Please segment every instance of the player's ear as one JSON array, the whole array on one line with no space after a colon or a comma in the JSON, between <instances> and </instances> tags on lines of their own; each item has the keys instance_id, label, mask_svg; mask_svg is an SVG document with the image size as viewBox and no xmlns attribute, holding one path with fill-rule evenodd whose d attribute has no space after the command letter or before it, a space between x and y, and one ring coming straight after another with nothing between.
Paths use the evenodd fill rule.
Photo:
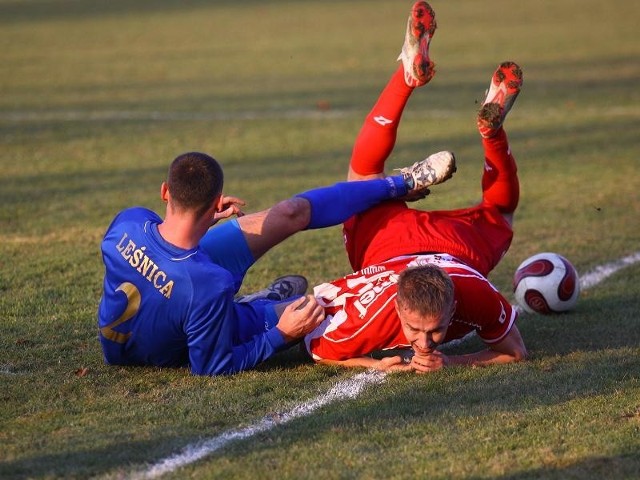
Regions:
<instances>
[{"instance_id":1,"label":"player's ear","mask_svg":"<svg viewBox=\"0 0 640 480\"><path fill-rule=\"evenodd\" d=\"M213 205L215 205L215 210L216 212L220 212L226 209L226 207L222 193L220 193L213 202Z\"/></svg>"},{"instance_id":2,"label":"player's ear","mask_svg":"<svg viewBox=\"0 0 640 480\"><path fill-rule=\"evenodd\" d=\"M168 186L166 182L162 182L160 189L160 195L162 200L166 203L169 201L169 197L170 197Z\"/></svg>"}]
</instances>

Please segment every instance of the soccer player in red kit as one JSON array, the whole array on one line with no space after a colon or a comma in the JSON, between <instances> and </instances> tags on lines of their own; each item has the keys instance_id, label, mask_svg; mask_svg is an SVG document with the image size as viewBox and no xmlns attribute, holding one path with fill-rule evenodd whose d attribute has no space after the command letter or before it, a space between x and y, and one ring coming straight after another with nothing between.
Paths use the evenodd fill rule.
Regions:
<instances>
[{"instance_id":1,"label":"soccer player in red kit","mask_svg":"<svg viewBox=\"0 0 640 480\"><path fill-rule=\"evenodd\" d=\"M305 347L316 362L377 368L383 370L412 370L426 372L454 364L480 365L518 361L526 357L526 349L516 325L517 312L486 278L509 248L513 236L512 219L520 197L517 168L502 124L522 87L522 70L514 62L504 62L495 71L477 120L485 157L482 178L482 201L473 207L447 211L425 211L409 208L403 200L387 201L349 219L344 225L346 250L355 273L315 288L314 295L327 314L321 325L305 337ZM434 74L434 65L429 56L429 44L436 28L434 11L425 1L413 5L400 58L402 62L382 92L356 139L347 180L358 181L383 177L385 161L394 147L398 125L405 106L414 89L429 82ZM474 331L486 345L487 349L465 355L448 356L436 349L438 345L464 336ZM368 356L372 351L412 347L413 355L409 362L400 356L375 359ZM447 151L432 155L431 165L451 165L451 172L437 172L447 179L455 169Z\"/></svg>"}]
</instances>

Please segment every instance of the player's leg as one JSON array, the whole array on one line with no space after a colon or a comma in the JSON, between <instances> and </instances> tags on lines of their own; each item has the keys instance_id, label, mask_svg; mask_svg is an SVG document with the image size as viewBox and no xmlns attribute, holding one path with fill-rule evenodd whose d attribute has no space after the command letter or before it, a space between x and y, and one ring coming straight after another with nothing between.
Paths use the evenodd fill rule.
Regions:
<instances>
[{"instance_id":1,"label":"player's leg","mask_svg":"<svg viewBox=\"0 0 640 480\"><path fill-rule=\"evenodd\" d=\"M383 201L404 196L419 191L408 185L409 178L404 174L361 182L342 182L329 186L310 190L278 203L269 209L243 216L209 230L199 244L215 262L231 271L241 279L251 265L267 251L293 234L306 229L316 229L341 224L353 215L362 212Z\"/></svg>"},{"instance_id":2,"label":"player's leg","mask_svg":"<svg viewBox=\"0 0 640 480\"><path fill-rule=\"evenodd\" d=\"M435 15L432 8L423 0L414 4L408 20L404 44L399 58L402 62L381 93L376 103L366 118L354 144L347 180L360 180L374 178L383 178L384 164L394 147L401 115L414 88L428 83L434 75L434 65L429 58L429 45L436 28Z\"/></svg>"},{"instance_id":3,"label":"player's leg","mask_svg":"<svg viewBox=\"0 0 640 480\"><path fill-rule=\"evenodd\" d=\"M383 201L404 196L410 191L402 175L356 183L342 182L329 186L310 190L278 203L269 209L236 219L255 260L259 258L271 248L297 232L308 229L317 229L341 224L353 215L362 212Z\"/></svg>"},{"instance_id":4,"label":"player's leg","mask_svg":"<svg viewBox=\"0 0 640 480\"><path fill-rule=\"evenodd\" d=\"M518 204L519 198L519 183L517 173L517 166L511 151L503 125L506 116L513 105L520 91L523 81L522 69L514 62L504 62L498 68L493 75L487 94L478 115L477 124L481 135L485 158L484 169L482 179L483 203L496 206L507 221L511 224L513 220L513 214Z\"/></svg>"}]
</instances>

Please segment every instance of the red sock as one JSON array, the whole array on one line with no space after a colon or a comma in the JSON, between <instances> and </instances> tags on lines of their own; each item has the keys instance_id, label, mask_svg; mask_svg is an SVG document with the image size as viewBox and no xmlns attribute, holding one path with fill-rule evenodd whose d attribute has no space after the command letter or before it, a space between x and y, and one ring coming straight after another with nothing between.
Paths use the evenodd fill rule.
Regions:
<instances>
[{"instance_id":1,"label":"red sock","mask_svg":"<svg viewBox=\"0 0 640 480\"><path fill-rule=\"evenodd\" d=\"M383 90L373 108L367 116L355 142L350 163L351 169L358 174L363 175L377 174L384 171L384 164L394 147L399 123L402 113L412 92L413 88L406 85L404 78L404 71L401 64Z\"/></svg>"},{"instance_id":2,"label":"red sock","mask_svg":"<svg viewBox=\"0 0 640 480\"><path fill-rule=\"evenodd\" d=\"M514 213L519 201L519 183L515 160L511 153L505 129L500 128L494 137L482 139L485 155L485 162L482 180L483 202L497 206L503 214Z\"/></svg>"}]
</instances>

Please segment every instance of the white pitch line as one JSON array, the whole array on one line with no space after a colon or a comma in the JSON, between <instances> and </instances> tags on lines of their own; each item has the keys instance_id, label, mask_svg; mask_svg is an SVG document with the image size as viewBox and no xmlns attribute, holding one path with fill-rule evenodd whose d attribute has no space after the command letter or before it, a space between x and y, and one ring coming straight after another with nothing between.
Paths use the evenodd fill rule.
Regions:
<instances>
[{"instance_id":1,"label":"white pitch line","mask_svg":"<svg viewBox=\"0 0 640 480\"><path fill-rule=\"evenodd\" d=\"M580 288L585 290L591 288L618 271L624 268L640 261L640 252L636 252L616 261L611 262L607 264L596 267L591 271L585 274L580 276Z\"/></svg>"},{"instance_id":2,"label":"white pitch line","mask_svg":"<svg viewBox=\"0 0 640 480\"><path fill-rule=\"evenodd\" d=\"M187 446L181 452L161 460L143 471L133 475L132 479L150 479L158 477L199 460L234 441L241 440L271 429L279 425L285 424L297 418L306 416L321 407L339 400L357 397L366 386L383 382L386 375L382 372L376 371L369 371L355 375L351 378L336 384L326 393L315 398L308 402L297 405L288 411L274 415L265 417L256 423L245 428L230 430L210 439Z\"/></svg>"},{"instance_id":3,"label":"white pitch line","mask_svg":"<svg viewBox=\"0 0 640 480\"><path fill-rule=\"evenodd\" d=\"M358 396L366 386L383 382L387 374L373 370L369 370L336 384L327 392L305 403L300 404L283 413L267 416L247 427L229 430L215 437L189 445L180 452L159 461L149 466L144 470L133 474L130 478L137 480L143 480L156 478L202 459L232 442L245 439L287 423L297 418L307 416L319 408L340 400L354 398ZM633 264L640 262L640 251L620 259L597 267L580 277L580 288L585 290L595 286L618 271ZM463 342L467 337L457 341Z\"/></svg>"}]
</instances>

